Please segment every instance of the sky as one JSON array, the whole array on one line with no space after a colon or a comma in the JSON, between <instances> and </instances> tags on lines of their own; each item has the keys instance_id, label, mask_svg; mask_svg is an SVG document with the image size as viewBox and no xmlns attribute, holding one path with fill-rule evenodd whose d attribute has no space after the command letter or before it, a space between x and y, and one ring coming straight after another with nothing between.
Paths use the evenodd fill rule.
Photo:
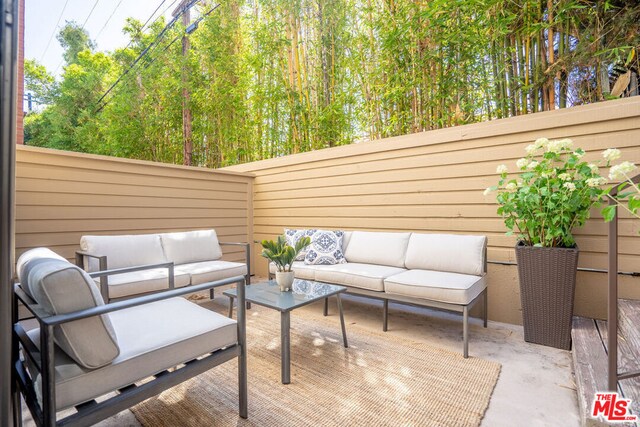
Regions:
<instances>
[{"instance_id":1,"label":"sky","mask_svg":"<svg viewBox=\"0 0 640 427\"><path fill-rule=\"evenodd\" d=\"M126 46L128 39L122 32L126 17L133 17L143 22L147 20L158 6L163 3L155 16L159 15L166 10L165 16L169 17L179 1L172 0L128 0L84 0L25 0L25 58L34 59L45 66L49 72L54 73L59 76L62 70L62 49L55 36L67 21L75 20L80 25L86 22L85 29L89 32L90 38L96 42L98 51L110 51L118 47Z\"/></svg>"}]
</instances>

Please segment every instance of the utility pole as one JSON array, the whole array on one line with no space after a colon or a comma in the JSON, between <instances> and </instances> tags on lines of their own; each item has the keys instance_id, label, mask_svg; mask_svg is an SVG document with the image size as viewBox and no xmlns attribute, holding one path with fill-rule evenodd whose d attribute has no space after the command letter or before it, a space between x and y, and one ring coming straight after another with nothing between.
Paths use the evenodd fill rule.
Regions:
<instances>
[{"instance_id":1,"label":"utility pole","mask_svg":"<svg viewBox=\"0 0 640 427\"><path fill-rule=\"evenodd\" d=\"M192 117L189 105L190 101L190 93L188 87L188 80L186 59L188 54L190 44L187 31L182 38L182 54L183 58L182 73L182 92L183 98L182 102L183 122L183 165L192 166L192 153L193 149L192 134ZM182 21L185 28L188 28L191 22L189 8L187 7L192 0L182 0L176 9L171 13L174 17L182 12Z\"/></svg>"}]
</instances>

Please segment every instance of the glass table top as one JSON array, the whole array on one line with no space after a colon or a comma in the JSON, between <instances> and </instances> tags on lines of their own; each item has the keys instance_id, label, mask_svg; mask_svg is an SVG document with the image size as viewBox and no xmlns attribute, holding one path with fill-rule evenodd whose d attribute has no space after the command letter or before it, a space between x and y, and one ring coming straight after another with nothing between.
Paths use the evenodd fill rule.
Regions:
<instances>
[{"instance_id":1,"label":"glass table top","mask_svg":"<svg viewBox=\"0 0 640 427\"><path fill-rule=\"evenodd\" d=\"M271 308L280 311L288 311L342 292L346 292L346 287L308 280L299 279L295 279L291 291L281 292L275 280L272 280L246 286L246 301ZM230 289L222 293L225 295L233 298L237 297L237 289Z\"/></svg>"}]
</instances>

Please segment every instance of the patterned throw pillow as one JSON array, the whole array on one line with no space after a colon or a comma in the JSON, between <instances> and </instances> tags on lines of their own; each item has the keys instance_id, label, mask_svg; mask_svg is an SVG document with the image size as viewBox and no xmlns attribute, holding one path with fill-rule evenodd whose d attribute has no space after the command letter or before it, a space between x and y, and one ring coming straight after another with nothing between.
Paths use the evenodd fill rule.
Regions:
<instances>
[{"instance_id":1,"label":"patterned throw pillow","mask_svg":"<svg viewBox=\"0 0 640 427\"><path fill-rule=\"evenodd\" d=\"M311 236L315 230L299 229L289 229L285 228L285 235L288 245L294 247L299 239L306 236ZM307 248L303 249L294 260L298 261L304 261L307 251L310 246L307 246Z\"/></svg>"},{"instance_id":2,"label":"patterned throw pillow","mask_svg":"<svg viewBox=\"0 0 640 427\"><path fill-rule=\"evenodd\" d=\"M344 232L342 231L312 230L311 241L304 259L305 264L314 265L331 265L345 263L347 262L342 251L342 243Z\"/></svg>"}]
</instances>

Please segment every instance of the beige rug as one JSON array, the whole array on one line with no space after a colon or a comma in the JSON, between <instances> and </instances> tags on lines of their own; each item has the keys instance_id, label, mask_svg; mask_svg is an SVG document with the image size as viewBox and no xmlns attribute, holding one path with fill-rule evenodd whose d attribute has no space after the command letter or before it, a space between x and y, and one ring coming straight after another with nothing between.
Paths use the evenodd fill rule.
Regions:
<instances>
[{"instance_id":1,"label":"beige rug","mask_svg":"<svg viewBox=\"0 0 640 427\"><path fill-rule=\"evenodd\" d=\"M176 426L478 426L488 405L501 368L500 364L475 358L464 359L461 355L424 344L396 338L392 334L368 330L346 323L350 349L342 348L339 317L334 314L325 318L305 309L293 311L291 318L291 385L280 384L279 312L260 308L250 310L248 326L249 417L246 421L237 416L237 362L230 361L142 403L132 409L140 423L149 427Z\"/></svg>"}]
</instances>

